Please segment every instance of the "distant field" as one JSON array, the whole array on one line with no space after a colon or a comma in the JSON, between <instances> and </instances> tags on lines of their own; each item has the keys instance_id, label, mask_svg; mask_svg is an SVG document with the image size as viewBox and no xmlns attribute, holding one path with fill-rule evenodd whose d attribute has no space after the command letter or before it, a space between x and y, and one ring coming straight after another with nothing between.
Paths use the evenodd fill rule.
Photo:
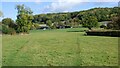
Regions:
<instances>
[{"instance_id":1,"label":"distant field","mask_svg":"<svg viewBox=\"0 0 120 68\"><path fill-rule=\"evenodd\" d=\"M68 29L50 30L44 30L46 31L40 30L35 30L31 31L31 33L27 35L17 35L11 36L7 35L3 35L2 39L3 41L3 62L2 60L3 66L26 66L30 65L35 66L104 66L117 66L118 64L118 39L117 37L113 37L95 36L84 36L85 33L83 31L86 29L84 28L71 28L73 29Z\"/></svg>"}]
</instances>

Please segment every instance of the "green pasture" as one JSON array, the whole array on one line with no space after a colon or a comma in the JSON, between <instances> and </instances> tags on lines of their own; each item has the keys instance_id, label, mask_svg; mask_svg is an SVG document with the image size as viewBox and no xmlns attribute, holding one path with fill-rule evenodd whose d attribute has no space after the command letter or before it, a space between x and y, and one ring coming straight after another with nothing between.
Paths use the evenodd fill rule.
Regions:
<instances>
[{"instance_id":1,"label":"green pasture","mask_svg":"<svg viewBox=\"0 0 120 68\"><path fill-rule=\"evenodd\" d=\"M2 54L3 52L2 59L3 59L2 62L3 66L117 66L118 64L118 38L116 37L95 36L84 36L85 32L82 32L87 29L85 28L72 28L68 29L63 29L45 30L34 30L30 31L30 34L22 35L3 35L2 38L3 42L2 43Z\"/></svg>"}]
</instances>

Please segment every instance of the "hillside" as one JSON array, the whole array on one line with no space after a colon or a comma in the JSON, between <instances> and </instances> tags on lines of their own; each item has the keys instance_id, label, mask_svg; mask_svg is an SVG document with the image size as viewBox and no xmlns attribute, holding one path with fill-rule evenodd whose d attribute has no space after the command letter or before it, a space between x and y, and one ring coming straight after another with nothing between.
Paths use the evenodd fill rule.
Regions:
<instances>
[{"instance_id":1,"label":"hillside","mask_svg":"<svg viewBox=\"0 0 120 68\"><path fill-rule=\"evenodd\" d=\"M78 12L74 12L60 13L54 13L42 14L34 15L34 19L33 22L36 23L43 24L44 23L45 24L49 19L52 23L64 21L67 22L71 23L72 21L76 21L80 23L82 23L82 19L83 21L85 17L91 16L95 16L98 20L99 22L104 21L108 21L112 19L112 17L116 16L120 10L119 11L120 8L116 7L112 7L114 8L94 8L87 10L80 11Z\"/></svg>"}]
</instances>

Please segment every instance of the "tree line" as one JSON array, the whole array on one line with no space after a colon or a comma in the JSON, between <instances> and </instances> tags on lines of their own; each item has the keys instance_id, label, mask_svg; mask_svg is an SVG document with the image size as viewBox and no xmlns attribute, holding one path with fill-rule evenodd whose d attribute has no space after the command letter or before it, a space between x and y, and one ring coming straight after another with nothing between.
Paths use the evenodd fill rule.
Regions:
<instances>
[{"instance_id":1,"label":"tree line","mask_svg":"<svg viewBox=\"0 0 120 68\"><path fill-rule=\"evenodd\" d=\"M86 10L75 12L58 13L53 13L43 14L33 15L33 11L28 7L23 4L21 5L17 5L16 7L17 13L17 17L16 21L14 21L10 18L6 18L2 20L2 24L3 30L2 28L3 33L7 34L11 33L9 34L22 33L29 33L29 30L39 28L39 24L47 24L51 29L55 29L60 26L66 26L75 27L79 27L79 25L83 25L81 26L86 27L90 29L93 27L96 27L100 24L97 22L106 21L112 21L108 24L108 28L111 29L120 29L119 26L120 26L119 21L118 21L120 17L119 15L120 9L119 7L107 8L94 8L87 10Z\"/></svg>"}]
</instances>

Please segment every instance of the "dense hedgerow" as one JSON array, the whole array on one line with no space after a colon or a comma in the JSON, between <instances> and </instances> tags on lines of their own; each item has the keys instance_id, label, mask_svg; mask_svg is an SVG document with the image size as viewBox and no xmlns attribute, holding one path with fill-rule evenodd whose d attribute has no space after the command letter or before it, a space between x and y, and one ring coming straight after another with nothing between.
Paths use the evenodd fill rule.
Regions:
<instances>
[{"instance_id":1,"label":"dense hedgerow","mask_svg":"<svg viewBox=\"0 0 120 68\"><path fill-rule=\"evenodd\" d=\"M87 35L100 36L111 36L116 37L120 37L120 30L113 30L109 31L86 31Z\"/></svg>"}]
</instances>

